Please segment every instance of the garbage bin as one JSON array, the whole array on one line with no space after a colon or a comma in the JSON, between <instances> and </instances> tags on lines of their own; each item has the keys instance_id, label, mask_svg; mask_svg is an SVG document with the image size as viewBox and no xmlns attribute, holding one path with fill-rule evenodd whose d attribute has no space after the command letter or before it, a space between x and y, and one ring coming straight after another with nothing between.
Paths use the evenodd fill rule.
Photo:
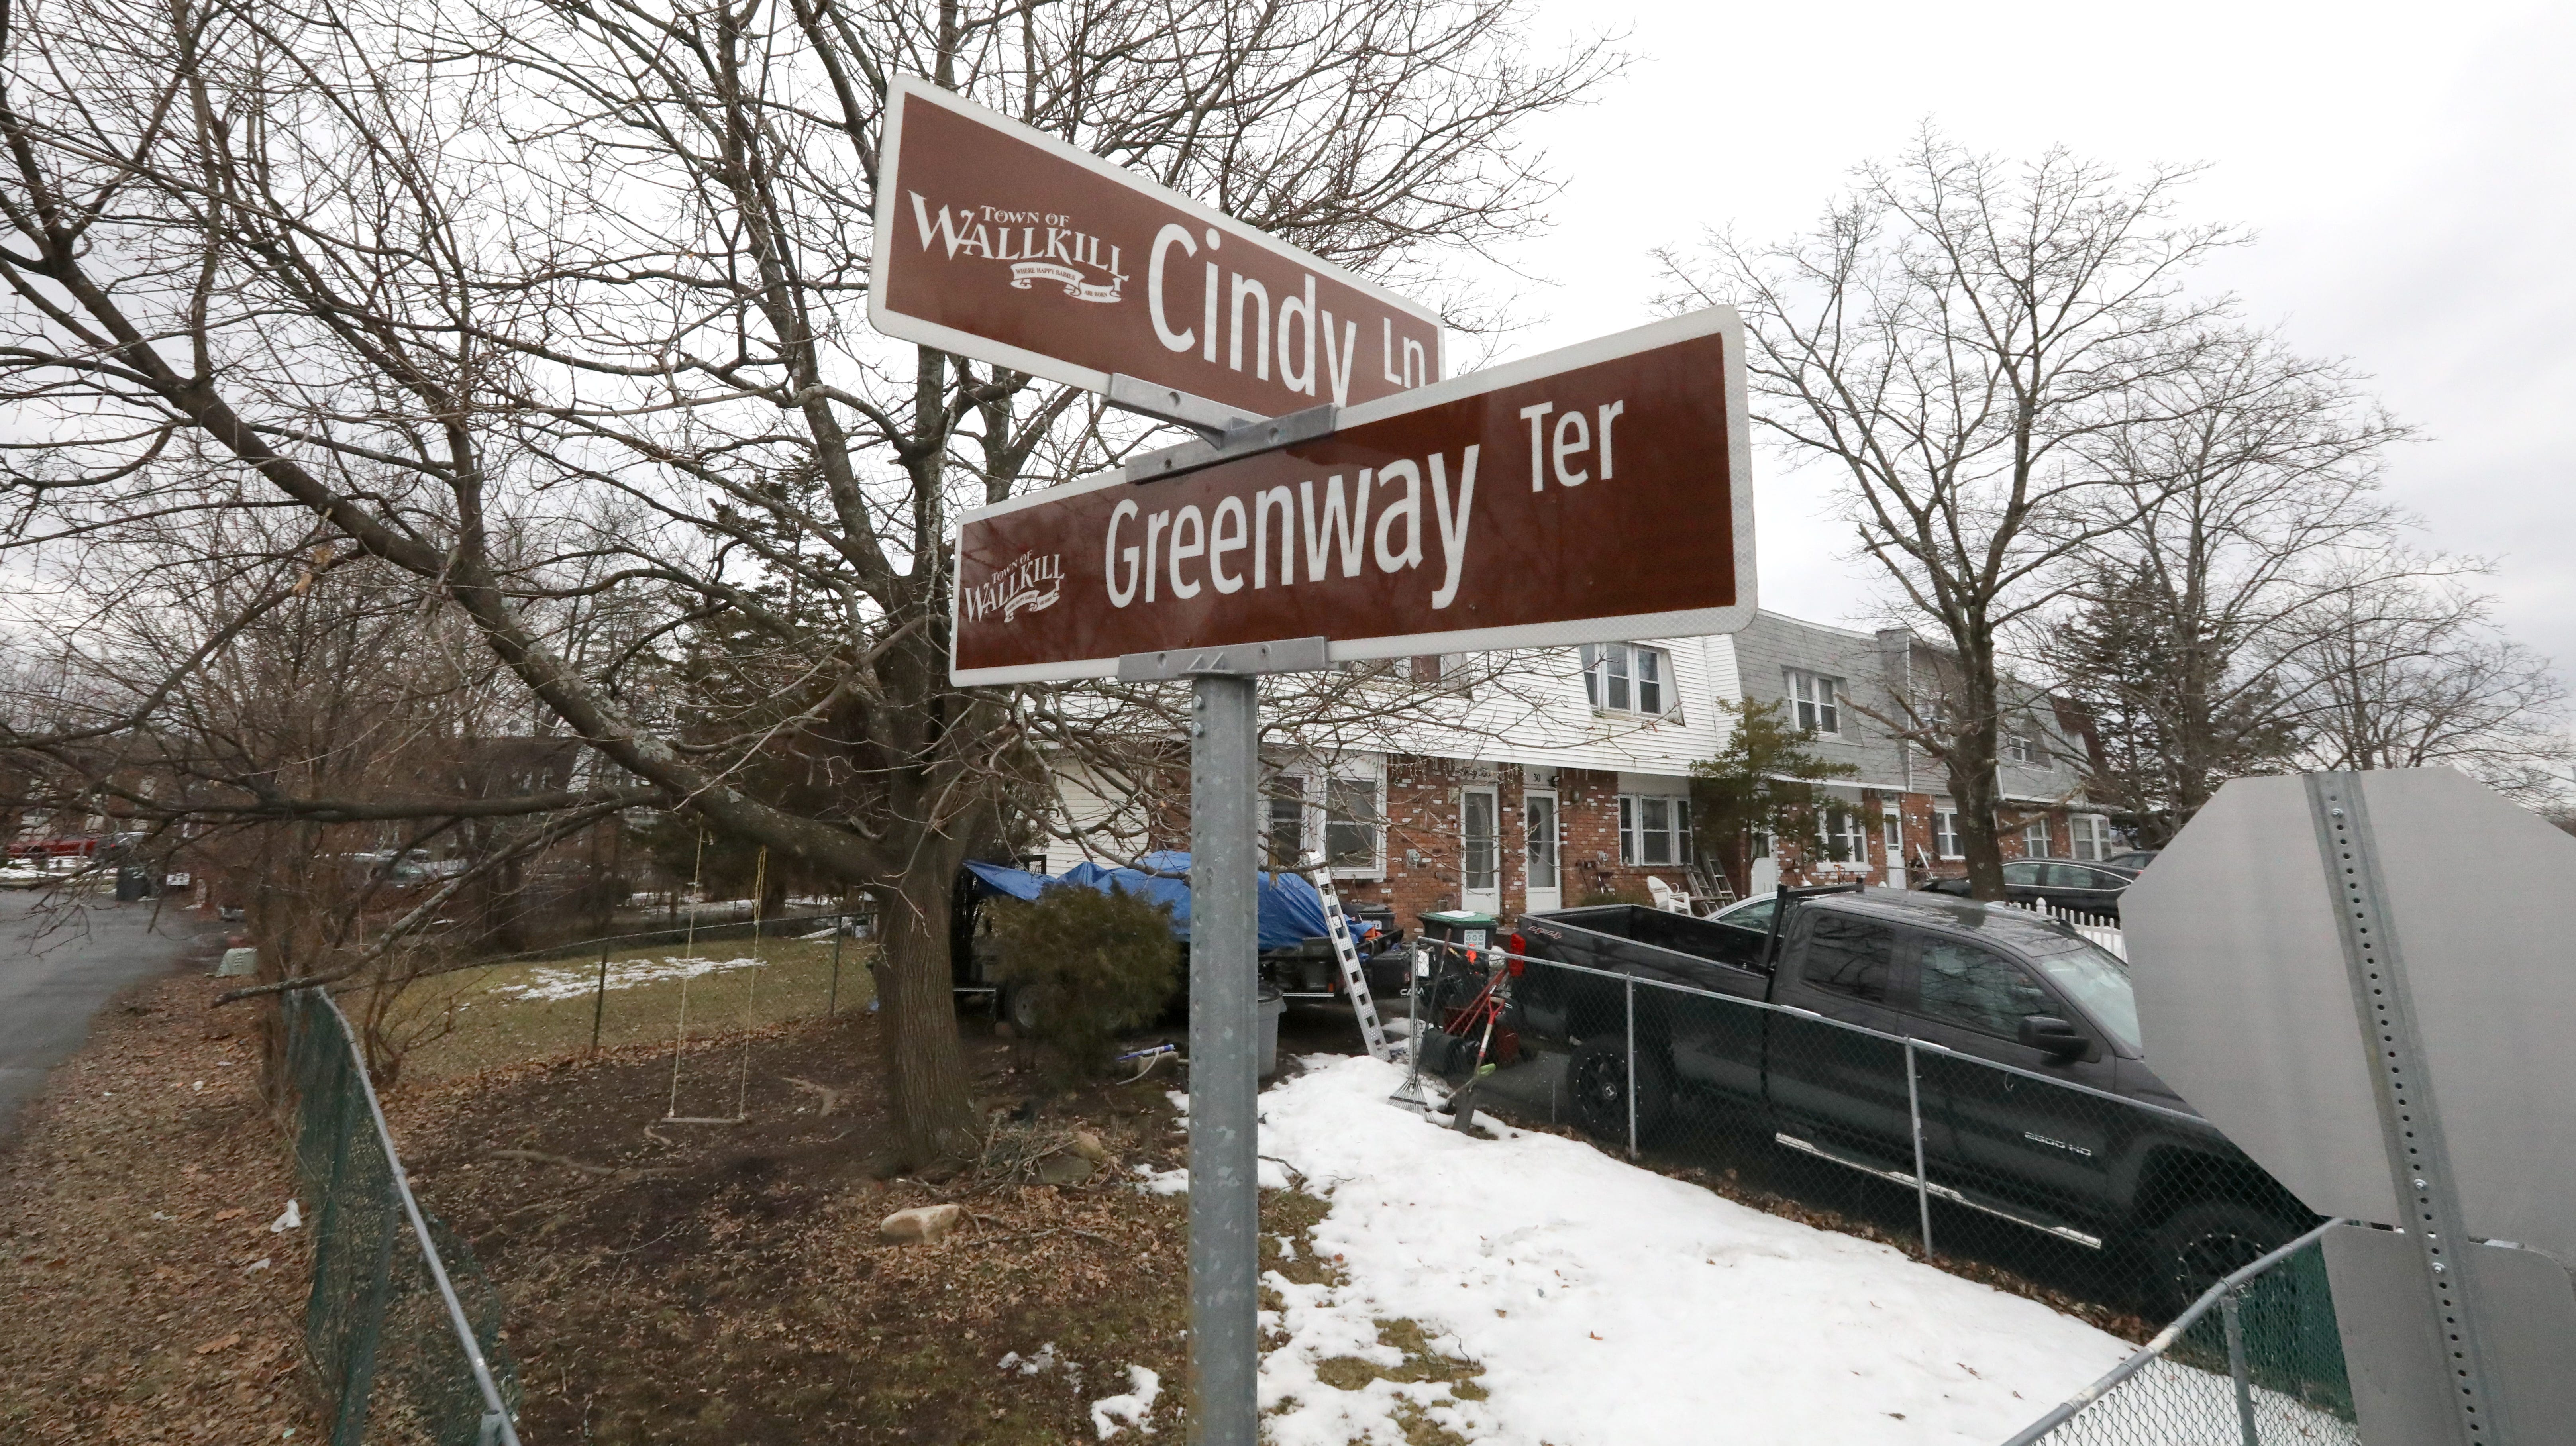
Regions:
<instances>
[{"instance_id":1,"label":"garbage bin","mask_svg":"<svg viewBox=\"0 0 2576 1446\"><path fill-rule=\"evenodd\" d=\"M1420 916L1422 938L1427 942L1481 949L1492 946L1497 940L1500 922L1496 916L1482 912L1451 910L1426 913ZM1452 950L1438 950L1439 954L1456 957Z\"/></svg>"},{"instance_id":2,"label":"garbage bin","mask_svg":"<svg viewBox=\"0 0 2576 1446\"><path fill-rule=\"evenodd\" d=\"M1278 1025L1285 1008L1284 995L1277 988L1264 984L1258 995L1257 1075L1266 1079L1275 1074L1277 1066Z\"/></svg>"}]
</instances>

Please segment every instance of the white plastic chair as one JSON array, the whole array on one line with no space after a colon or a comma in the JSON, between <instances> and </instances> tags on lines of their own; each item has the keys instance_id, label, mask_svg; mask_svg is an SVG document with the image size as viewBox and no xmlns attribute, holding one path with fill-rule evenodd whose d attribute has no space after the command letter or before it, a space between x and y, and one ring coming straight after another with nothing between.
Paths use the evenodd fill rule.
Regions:
<instances>
[{"instance_id":1,"label":"white plastic chair","mask_svg":"<svg viewBox=\"0 0 2576 1446\"><path fill-rule=\"evenodd\" d=\"M1649 875L1646 880L1647 890L1655 908L1665 911L1686 914L1693 913L1690 895L1675 890L1658 877Z\"/></svg>"}]
</instances>

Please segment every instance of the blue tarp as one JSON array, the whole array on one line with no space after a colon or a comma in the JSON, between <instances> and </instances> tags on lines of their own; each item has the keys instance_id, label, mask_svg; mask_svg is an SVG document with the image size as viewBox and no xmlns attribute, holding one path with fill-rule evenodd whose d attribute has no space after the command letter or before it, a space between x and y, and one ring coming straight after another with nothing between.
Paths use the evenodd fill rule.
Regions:
<instances>
[{"instance_id":1,"label":"blue tarp","mask_svg":"<svg viewBox=\"0 0 2576 1446\"><path fill-rule=\"evenodd\" d=\"M1048 886L1076 885L1104 891L1112 887L1169 905L1177 935L1189 938L1190 894L1187 878L1191 857L1187 852L1165 850L1139 857L1134 867L1112 867L1084 861L1067 870L1061 878L1050 878L1005 866L973 862L966 866L989 891L1028 901ZM1310 881L1296 874L1262 873L1258 875L1258 947L1265 950L1296 945L1306 938L1326 935L1327 926L1320 893Z\"/></svg>"},{"instance_id":2,"label":"blue tarp","mask_svg":"<svg viewBox=\"0 0 2576 1446\"><path fill-rule=\"evenodd\" d=\"M989 891L1027 901L1035 900L1044 885L1053 881L1039 875L1013 867L969 860L965 866Z\"/></svg>"}]
</instances>

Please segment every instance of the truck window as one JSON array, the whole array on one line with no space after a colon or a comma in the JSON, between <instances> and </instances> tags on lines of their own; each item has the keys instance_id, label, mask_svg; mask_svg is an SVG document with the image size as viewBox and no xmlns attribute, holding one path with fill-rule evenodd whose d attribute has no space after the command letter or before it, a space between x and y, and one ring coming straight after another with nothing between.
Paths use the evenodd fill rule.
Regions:
<instances>
[{"instance_id":1,"label":"truck window","mask_svg":"<svg viewBox=\"0 0 2576 1446\"><path fill-rule=\"evenodd\" d=\"M1924 1016L2008 1037L2016 1036L2021 1018L2051 1012L2055 1006L2048 995L2013 961L1972 944L1928 936L1922 940L1917 969L1919 1008Z\"/></svg>"},{"instance_id":2,"label":"truck window","mask_svg":"<svg viewBox=\"0 0 2576 1446\"><path fill-rule=\"evenodd\" d=\"M1800 978L1814 988L1872 1002L1887 1001L1895 951L1895 932L1890 926L1830 913L1815 914L1804 949Z\"/></svg>"}]
</instances>

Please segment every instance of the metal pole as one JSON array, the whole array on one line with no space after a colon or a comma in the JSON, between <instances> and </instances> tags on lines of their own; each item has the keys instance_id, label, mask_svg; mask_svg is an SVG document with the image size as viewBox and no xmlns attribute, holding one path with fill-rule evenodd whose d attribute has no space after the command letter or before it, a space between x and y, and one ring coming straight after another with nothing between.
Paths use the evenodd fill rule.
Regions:
<instances>
[{"instance_id":1,"label":"metal pole","mask_svg":"<svg viewBox=\"0 0 2576 1446\"><path fill-rule=\"evenodd\" d=\"M2242 1446L2260 1446L2253 1405L2240 1318L2240 1289L2229 1289L2222 1297L2220 1303L2225 1340L2238 1414Z\"/></svg>"},{"instance_id":2,"label":"metal pole","mask_svg":"<svg viewBox=\"0 0 2576 1446\"><path fill-rule=\"evenodd\" d=\"M1255 680L1244 675L1195 675L1191 757L1192 863L1191 867L1189 1205L1191 1292L1189 1423L1192 1446L1257 1446L1257 1049L1255 839L1257 713Z\"/></svg>"},{"instance_id":3,"label":"metal pole","mask_svg":"<svg viewBox=\"0 0 2576 1446\"><path fill-rule=\"evenodd\" d=\"M1922 1119L1920 1108L1916 1048L1910 1038L1905 1045L1905 1059L1920 1234L1923 1258L1931 1259L1933 1250Z\"/></svg>"},{"instance_id":4,"label":"metal pole","mask_svg":"<svg viewBox=\"0 0 2576 1446\"><path fill-rule=\"evenodd\" d=\"M605 988L607 979L610 950L608 943L604 939L595 998L593 1037L591 1043L591 1052L596 1053L600 1046L604 1010Z\"/></svg>"},{"instance_id":5,"label":"metal pole","mask_svg":"<svg viewBox=\"0 0 2576 1446\"><path fill-rule=\"evenodd\" d=\"M827 1000L827 1019L836 1015L837 1002L837 986L842 964L843 937L847 927L848 917L846 913L836 919L830 985Z\"/></svg>"},{"instance_id":6,"label":"metal pole","mask_svg":"<svg viewBox=\"0 0 2576 1446\"><path fill-rule=\"evenodd\" d=\"M1626 1019L1626 1094L1628 1133L1628 1150L1632 1160L1638 1155L1638 1144L1636 1110L1636 1079L1635 1062L1637 1045L1634 1014L1635 992L1634 979L1630 978L1624 984Z\"/></svg>"}]
</instances>

